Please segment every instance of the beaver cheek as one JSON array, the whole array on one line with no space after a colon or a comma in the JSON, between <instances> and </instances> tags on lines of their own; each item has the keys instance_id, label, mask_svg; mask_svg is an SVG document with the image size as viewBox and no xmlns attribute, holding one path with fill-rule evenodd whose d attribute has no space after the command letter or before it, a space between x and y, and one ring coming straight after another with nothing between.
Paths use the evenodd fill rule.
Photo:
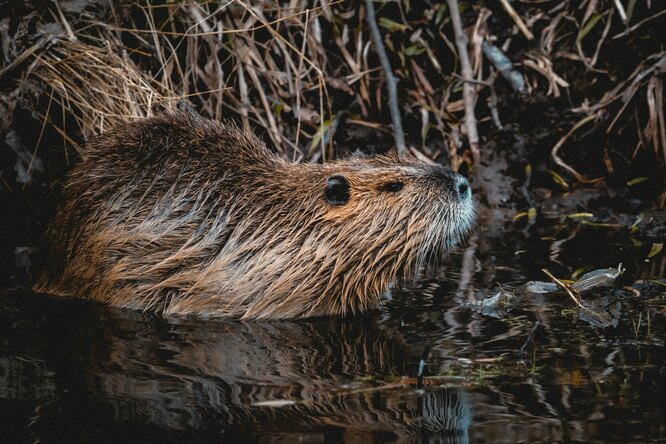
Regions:
<instances>
[{"instance_id":1,"label":"beaver cheek","mask_svg":"<svg viewBox=\"0 0 666 444\"><path fill-rule=\"evenodd\" d=\"M344 205L329 205L327 210L323 216L323 220L336 223L337 224L349 224L349 221L355 219L359 213L360 209L358 204L361 204L353 197L351 197L349 202Z\"/></svg>"}]
</instances>

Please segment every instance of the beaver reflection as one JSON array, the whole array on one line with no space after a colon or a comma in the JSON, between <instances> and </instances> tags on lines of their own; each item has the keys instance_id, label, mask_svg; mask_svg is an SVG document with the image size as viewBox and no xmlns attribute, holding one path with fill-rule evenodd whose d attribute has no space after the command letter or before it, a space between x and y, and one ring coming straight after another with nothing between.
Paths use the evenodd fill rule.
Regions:
<instances>
[{"instance_id":1,"label":"beaver reflection","mask_svg":"<svg viewBox=\"0 0 666 444\"><path fill-rule=\"evenodd\" d=\"M169 430L220 430L281 435L330 432L335 429L347 439L364 441L381 434L383 439L446 433L448 437L451 433L465 441L471 414L466 398L456 392L441 390L418 394L411 388L388 389L368 380L375 374L387 380L410 374L409 364L419 360L411 355L404 344L372 320L364 322L330 321L311 323L266 323L210 322L205 324L185 322L160 327L137 319L114 319L114 332L106 331L104 335L108 347L100 348L93 353L87 375L97 397L113 412L114 420L147 423ZM255 404L275 400L294 401L293 405L274 408Z\"/></svg>"}]
</instances>

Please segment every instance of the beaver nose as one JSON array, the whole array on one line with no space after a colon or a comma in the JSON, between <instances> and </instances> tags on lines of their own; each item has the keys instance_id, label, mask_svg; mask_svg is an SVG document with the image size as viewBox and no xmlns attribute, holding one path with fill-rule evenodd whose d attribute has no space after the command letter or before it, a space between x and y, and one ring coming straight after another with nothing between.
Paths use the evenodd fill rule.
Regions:
<instances>
[{"instance_id":1,"label":"beaver nose","mask_svg":"<svg viewBox=\"0 0 666 444\"><path fill-rule=\"evenodd\" d=\"M469 183L466 178L455 172L439 167L434 170L434 176L438 182L443 184L448 193L452 193L452 198L460 202L463 202L471 200L471 189Z\"/></svg>"},{"instance_id":2,"label":"beaver nose","mask_svg":"<svg viewBox=\"0 0 666 444\"><path fill-rule=\"evenodd\" d=\"M469 184L466 178L457 174L456 181L455 185L458 199L462 201L470 198L471 192Z\"/></svg>"}]
</instances>

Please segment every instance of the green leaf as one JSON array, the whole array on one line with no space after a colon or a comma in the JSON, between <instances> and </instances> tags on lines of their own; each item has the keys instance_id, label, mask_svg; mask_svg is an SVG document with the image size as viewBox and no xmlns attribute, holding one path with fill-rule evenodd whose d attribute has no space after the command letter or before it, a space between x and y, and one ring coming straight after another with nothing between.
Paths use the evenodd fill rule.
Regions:
<instances>
[{"instance_id":1,"label":"green leaf","mask_svg":"<svg viewBox=\"0 0 666 444\"><path fill-rule=\"evenodd\" d=\"M650 251L646 257L651 258L655 256L661 252L663 248L663 243L661 242L659 243L653 243Z\"/></svg>"},{"instance_id":2,"label":"green leaf","mask_svg":"<svg viewBox=\"0 0 666 444\"><path fill-rule=\"evenodd\" d=\"M633 186L641 183L648 180L648 177L642 176L643 177L638 177L631 180L627 182L628 187L629 186Z\"/></svg>"},{"instance_id":3,"label":"green leaf","mask_svg":"<svg viewBox=\"0 0 666 444\"><path fill-rule=\"evenodd\" d=\"M515 221L519 219L524 217L528 217L528 211L518 212L513 218L513 221Z\"/></svg>"},{"instance_id":4,"label":"green leaf","mask_svg":"<svg viewBox=\"0 0 666 444\"><path fill-rule=\"evenodd\" d=\"M575 213L567 215L567 217L572 219L583 218L590 218L594 217L594 214L593 213L585 212L578 212L580 213Z\"/></svg>"},{"instance_id":5,"label":"green leaf","mask_svg":"<svg viewBox=\"0 0 666 444\"><path fill-rule=\"evenodd\" d=\"M389 19L385 17L380 17L378 21L379 25L380 26L392 32L399 31L403 31L409 28L407 27L409 26L394 21Z\"/></svg>"},{"instance_id":6,"label":"green leaf","mask_svg":"<svg viewBox=\"0 0 666 444\"><path fill-rule=\"evenodd\" d=\"M630 0L627 9L627 22L628 24L631 20L633 14L634 8L636 4L636 0Z\"/></svg>"},{"instance_id":7,"label":"green leaf","mask_svg":"<svg viewBox=\"0 0 666 444\"><path fill-rule=\"evenodd\" d=\"M582 41L585 37L594 27L603 16L603 14L594 14L588 21L579 32L576 41L578 42Z\"/></svg>"},{"instance_id":8,"label":"green leaf","mask_svg":"<svg viewBox=\"0 0 666 444\"><path fill-rule=\"evenodd\" d=\"M447 7L442 4L435 5L436 9L437 7L437 12L435 18L435 24L440 26L440 22L441 24L444 17L444 16L447 11Z\"/></svg>"},{"instance_id":9,"label":"green leaf","mask_svg":"<svg viewBox=\"0 0 666 444\"><path fill-rule=\"evenodd\" d=\"M579 280L577 279L592 268L591 266L582 266L584 267L579 268L573 272L571 277L572 277L573 280Z\"/></svg>"},{"instance_id":10,"label":"green leaf","mask_svg":"<svg viewBox=\"0 0 666 444\"><path fill-rule=\"evenodd\" d=\"M556 183L562 187L563 189L567 190L569 189L569 185L564 178L557 173L551 170L548 170L548 173L550 173L555 183Z\"/></svg>"},{"instance_id":11,"label":"green leaf","mask_svg":"<svg viewBox=\"0 0 666 444\"><path fill-rule=\"evenodd\" d=\"M420 54L424 52L426 50L421 45L415 44L411 46L410 46L405 50L405 54L408 56L415 56Z\"/></svg>"}]
</instances>

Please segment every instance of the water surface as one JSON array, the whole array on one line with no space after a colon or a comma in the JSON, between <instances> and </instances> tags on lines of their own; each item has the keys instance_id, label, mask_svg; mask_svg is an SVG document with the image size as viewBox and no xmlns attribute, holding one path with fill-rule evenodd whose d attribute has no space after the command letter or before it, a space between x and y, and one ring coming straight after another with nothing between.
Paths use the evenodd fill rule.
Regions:
<instances>
[{"instance_id":1,"label":"water surface","mask_svg":"<svg viewBox=\"0 0 666 444\"><path fill-rule=\"evenodd\" d=\"M379 313L350 318L291 322L240 322L163 318L85 303L36 295L21 287L4 290L0 295L0 434L5 442L186 442L339 442L654 442L666 440L665 284L649 280L663 275L664 253L648 258L650 242L637 241L630 231L561 221L502 232L479 229L467 246L453 253L434 278L393 292ZM615 287L594 291L586 303L611 317L614 324L603 328L583 316L564 293L534 296L522 300L501 312L481 314L469 304L532 279L547 280L541 267L564 279L580 267L601 268L616 266L621 261L627 270ZM641 294L621 289L623 285L634 285Z\"/></svg>"}]
</instances>

